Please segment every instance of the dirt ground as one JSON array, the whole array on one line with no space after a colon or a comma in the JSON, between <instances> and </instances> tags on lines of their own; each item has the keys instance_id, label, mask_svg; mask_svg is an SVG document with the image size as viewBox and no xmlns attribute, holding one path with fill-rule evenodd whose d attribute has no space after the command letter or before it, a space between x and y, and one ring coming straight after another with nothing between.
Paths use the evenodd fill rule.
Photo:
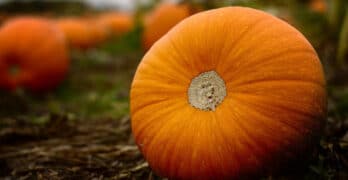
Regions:
<instances>
[{"instance_id":1,"label":"dirt ground","mask_svg":"<svg viewBox=\"0 0 348 180\"><path fill-rule=\"evenodd\" d=\"M69 122L69 118L65 116L50 115L50 122L45 125L40 127L34 126L20 120L8 119L3 123L11 124L11 127L3 128L0 133L0 140L1 144L0 155L0 176L6 179L93 179L101 179L105 178L116 179L154 179L146 163L143 159L134 143L130 137L129 116L124 117L118 121L108 119L85 123L81 121Z\"/></svg>"}]
</instances>

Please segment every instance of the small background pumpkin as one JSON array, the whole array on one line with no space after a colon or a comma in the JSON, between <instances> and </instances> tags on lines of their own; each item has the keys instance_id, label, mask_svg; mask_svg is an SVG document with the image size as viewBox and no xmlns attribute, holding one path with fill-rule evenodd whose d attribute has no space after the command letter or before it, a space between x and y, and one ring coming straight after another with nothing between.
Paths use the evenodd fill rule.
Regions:
<instances>
[{"instance_id":1,"label":"small background pumpkin","mask_svg":"<svg viewBox=\"0 0 348 180\"><path fill-rule=\"evenodd\" d=\"M66 38L70 46L77 48L83 49L87 49L96 46L96 42L99 41L100 36L99 33L99 28L103 28L98 26L98 24L94 23L90 20L88 20L81 18L63 18L56 21L56 22L58 26L65 35Z\"/></svg>"},{"instance_id":2,"label":"small background pumpkin","mask_svg":"<svg viewBox=\"0 0 348 180\"><path fill-rule=\"evenodd\" d=\"M311 0L309 5L311 10L312 10L316 12L323 13L327 12L327 5L326 0Z\"/></svg>"},{"instance_id":3,"label":"small background pumpkin","mask_svg":"<svg viewBox=\"0 0 348 180\"><path fill-rule=\"evenodd\" d=\"M87 24L88 22L89 26L89 27L91 31L92 41L93 46L95 46L95 47L101 44L102 44L110 38L111 34L110 28L101 22L100 22L99 18L92 16L90 17L86 17L84 18Z\"/></svg>"},{"instance_id":4,"label":"small background pumpkin","mask_svg":"<svg viewBox=\"0 0 348 180\"><path fill-rule=\"evenodd\" d=\"M69 62L68 53L66 47L66 42L64 38L64 34L50 21L45 19L32 17L20 17L6 21L0 30L0 87L14 90L20 87L34 91L43 91L51 89L57 86L62 81L66 74L69 66Z\"/></svg>"},{"instance_id":5,"label":"small background pumpkin","mask_svg":"<svg viewBox=\"0 0 348 180\"><path fill-rule=\"evenodd\" d=\"M101 14L98 17L100 23L108 28L112 36L119 36L131 31L134 25L133 18L131 14L118 12L109 12Z\"/></svg>"},{"instance_id":6,"label":"small background pumpkin","mask_svg":"<svg viewBox=\"0 0 348 180\"><path fill-rule=\"evenodd\" d=\"M132 130L137 144L154 171L160 175L172 179L219 179L250 178L257 174L272 173L289 161L304 154L309 149L321 130L326 114L326 101L325 80L321 64L315 51L307 40L295 29L284 22L266 13L253 9L237 7L227 7L196 14L184 20L154 44L144 57L137 70L131 87L131 102Z\"/></svg>"},{"instance_id":7,"label":"small background pumpkin","mask_svg":"<svg viewBox=\"0 0 348 180\"><path fill-rule=\"evenodd\" d=\"M158 40L165 34L174 26L182 20L189 16L191 12L190 11L189 6L185 5L178 5L170 3L162 3L164 4L159 4L154 10L145 16L144 21L143 44L144 49L147 50Z\"/></svg>"}]
</instances>

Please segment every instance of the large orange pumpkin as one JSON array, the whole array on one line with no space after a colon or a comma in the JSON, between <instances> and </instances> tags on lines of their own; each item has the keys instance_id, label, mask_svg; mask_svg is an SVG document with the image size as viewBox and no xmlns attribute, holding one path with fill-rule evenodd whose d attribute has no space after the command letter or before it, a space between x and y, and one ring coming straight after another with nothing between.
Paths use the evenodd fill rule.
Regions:
<instances>
[{"instance_id":1,"label":"large orange pumpkin","mask_svg":"<svg viewBox=\"0 0 348 180\"><path fill-rule=\"evenodd\" d=\"M137 144L149 164L156 173L170 179L221 179L246 178L265 173L271 173L289 160L293 160L310 148L311 144L320 131L326 114L326 101L325 82L321 64L315 51L302 34L288 24L277 18L258 10L239 7L227 7L197 14L185 19L154 44L144 57L137 69L131 88L131 115L132 131Z\"/></svg>"},{"instance_id":2,"label":"large orange pumpkin","mask_svg":"<svg viewBox=\"0 0 348 180\"><path fill-rule=\"evenodd\" d=\"M154 10L154 11L149 14L145 16L144 23L143 42L143 46L145 50L147 50L158 40L165 34L174 26L182 20L189 16L190 16L190 10L188 6L186 5L178 5L169 3L165 3L157 6Z\"/></svg>"},{"instance_id":3,"label":"large orange pumpkin","mask_svg":"<svg viewBox=\"0 0 348 180\"><path fill-rule=\"evenodd\" d=\"M42 91L51 89L58 85L58 83L62 81L67 72L69 64L69 60L64 35L53 23L45 19L30 17L19 17L5 22L0 30L0 87L12 90L21 87L35 91Z\"/></svg>"},{"instance_id":4,"label":"large orange pumpkin","mask_svg":"<svg viewBox=\"0 0 348 180\"><path fill-rule=\"evenodd\" d=\"M99 23L107 27L109 30L112 36L119 36L124 34L128 32L133 28L134 24L132 15L126 13L116 12L106 12L108 13L101 14L98 18Z\"/></svg>"}]
</instances>

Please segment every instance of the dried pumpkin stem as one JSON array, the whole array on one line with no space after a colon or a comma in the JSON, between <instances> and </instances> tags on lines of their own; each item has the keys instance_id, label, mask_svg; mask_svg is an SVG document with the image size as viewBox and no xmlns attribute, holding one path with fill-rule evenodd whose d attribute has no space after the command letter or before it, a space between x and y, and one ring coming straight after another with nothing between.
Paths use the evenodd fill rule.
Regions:
<instances>
[{"instance_id":1,"label":"dried pumpkin stem","mask_svg":"<svg viewBox=\"0 0 348 180\"><path fill-rule=\"evenodd\" d=\"M209 71L200 74L192 79L192 80L188 89L188 100L191 106L192 106L198 109L206 111L215 111L216 107L223 101L226 95L226 90L225 83L221 77L214 71Z\"/></svg>"}]
</instances>

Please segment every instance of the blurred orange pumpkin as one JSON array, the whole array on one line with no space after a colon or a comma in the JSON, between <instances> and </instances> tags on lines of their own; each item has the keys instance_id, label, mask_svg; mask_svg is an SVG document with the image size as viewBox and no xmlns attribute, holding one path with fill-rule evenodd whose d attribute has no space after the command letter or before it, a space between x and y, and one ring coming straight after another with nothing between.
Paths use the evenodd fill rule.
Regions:
<instances>
[{"instance_id":1,"label":"blurred orange pumpkin","mask_svg":"<svg viewBox=\"0 0 348 180\"><path fill-rule=\"evenodd\" d=\"M271 173L297 157L307 156L304 152L310 149L321 129L326 115L326 101L325 80L321 63L314 49L300 32L276 17L254 9L238 7L228 7L196 14L184 20L154 44L144 57L137 69L131 88L130 96L132 132L139 148L154 171L161 176L171 179L221 179L248 178L265 173Z\"/></svg>"},{"instance_id":2,"label":"blurred orange pumpkin","mask_svg":"<svg viewBox=\"0 0 348 180\"><path fill-rule=\"evenodd\" d=\"M59 27L64 33L69 43L72 47L83 49L86 49L94 47L101 41L103 40L106 33L105 31L104 33L103 27L91 20L86 19L82 18L64 18L57 20L57 22L56 22Z\"/></svg>"},{"instance_id":3,"label":"blurred orange pumpkin","mask_svg":"<svg viewBox=\"0 0 348 180\"><path fill-rule=\"evenodd\" d=\"M95 46L99 45L104 42L110 37L111 33L109 27L108 27L104 24L100 22L98 18L92 17L88 18L86 18L87 23L89 24L92 36L92 43L90 43L95 45Z\"/></svg>"},{"instance_id":4,"label":"blurred orange pumpkin","mask_svg":"<svg viewBox=\"0 0 348 180\"><path fill-rule=\"evenodd\" d=\"M144 49L147 50L159 39L165 34L174 26L182 20L189 16L190 16L190 8L186 5L179 5L168 3L165 3L158 5L150 14L146 15L144 21L143 44Z\"/></svg>"},{"instance_id":5,"label":"blurred orange pumpkin","mask_svg":"<svg viewBox=\"0 0 348 180\"><path fill-rule=\"evenodd\" d=\"M57 86L63 79L68 71L69 61L64 34L50 21L42 18L26 17L19 17L14 19L10 19L4 23L0 30L0 87L12 90L21 87L34 91L43 91L51 89Z\"/></svg>"},{"instance_id":6,"label":"blurred orange pumpkin","mask_svg":"<svg viewBox=\"0 0 348 180\"><path fill-rule=\"evenodd\" d=\"M132 15L126 13L114 12L109 12L107 13L101 14L98 19L99 19L99 23L105 26L109 29L112 36L119 36L128 32L133 28L134 24Z\"/></svg>"},{"instance_id":7,"label":"blurred orange pumpkin","mask_svg":"<svg viewBox=\"0 0 348 180\"><path fill-rule=\"evenodd\" d=\"M325 1L326 0L311 0L310 3L310 9L311 9L316 12L323 13L327 11L327 5Z\"/></svg>"},{"instance_id":8,"label":"blurred orange pumpkin","mask_svg":"<svg viewBox=\"0 0 348 180\"><path fill-rule=\"evenodd\" d=\"M0 26L7 18L8 17L4 14L0 14Z\"/></svg>"}]
</instances>

